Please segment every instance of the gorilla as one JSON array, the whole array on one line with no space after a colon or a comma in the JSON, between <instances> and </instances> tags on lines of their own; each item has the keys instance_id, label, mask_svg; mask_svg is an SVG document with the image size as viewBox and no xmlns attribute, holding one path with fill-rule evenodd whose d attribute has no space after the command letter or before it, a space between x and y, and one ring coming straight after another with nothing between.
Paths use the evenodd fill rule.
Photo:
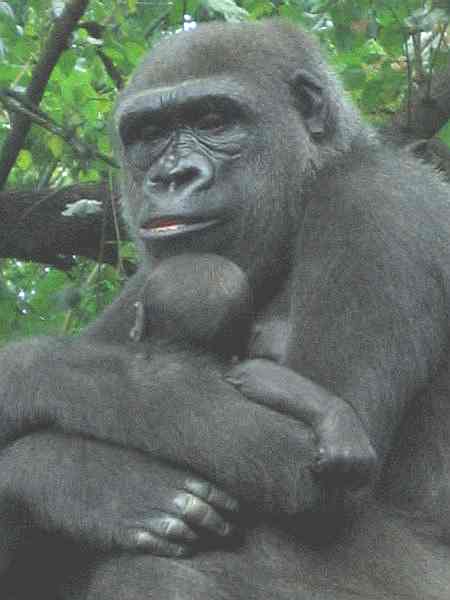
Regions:
<instances>
[{"instance_id":1,"label":"gorilla","mask_svg":"<svg viewBox=\"0 0 450 600\"><path fill-rule=\"evenodd\" d=\"M168 364L192 362L192 343L197 350L208 348L218 356L237 359L245 354L251 322L252 298L246 275L237 265L219 255L189 253L177 255L162 261L150 273L143 290L141 300L136 303L136 323L130 334L135 341L144 342L144 351L161 360L161 353L169 351ZM340 485L355 489L368 483L375 472L376 456L359 418L347 403L312 384L301 400L296 397L297 378L261 360L259 377L246 391L255 401L284 412L293 399L290 411L312 427L317 440L318 452L315 468L323 477L339 479ZM237 387L242 386L238 370L234 370L226 379ZM271 383L278 376L280 380L274 394ZM203 358L200 368L214 374L205 362ZM259 351L269 357L270 346L264 353L260 344ZM192 367L191 378L196 376L198 369ZM165 387L161 381L161 390Z\"/></svg>"},{"instance_id":2,"label":"gorilla","mask_svg":"<svg viewBox=\"0 0 450 600\"><path fill-rule=\"evenodd\" d=\"M121 355L123 376L128 377L140 369L144 361L151 373L152 387L166 391L166 368L188 370L192 387L203 386L206 372L209 388L220 386L231 358L235 361L245 354L251 324L252 308L251 292L246 275L237 265L218 255L189 253L174 256L159 263L149 274L135 304L137 310L136 321L130 335L136 345L136 356ZM183 556L205 546L205 534L209 534L209 547L214 541L214 535L227 536L233 531L233 526L224 519L237 511L237 502L216 488L208 487L197 478L185 481L183 490L190 495L191 506L182 519L167 507L163 510L150 510L140 519L127 519L124 528L99 537L95 529L85 538L87 542L95 540L103 548L128 548L136 546L162 556ZM310 397L296 407L298 416L313 427L319 449L316 469L322 476L339 477L340 484L355 488L368 483L371 469L376 465L373 450L360 422L346 404L310 383ZM287 387L295 384L286 379L286 390L280 385L280 394L272 398L267 377L262 374L260 382L264 382L259 400L272 407L281 400L288 403L296 394ZM79 455L78 460L72 459L70 469L72 484L75 488L85 476L83 457ZM42 483L35 483L30 473L20 483L21 495L29 499L38 489L42 492ZM271 378L278 375L265 360L265 369ZM61 478L67 486L68 470L63 469ZM22 406L20 417L33 407ZM53 465L46 472L54 474L58 467ZM229 387L232 402L236 396L234 389ZM200 537L192 527L204 529ZM35 514L40 501L31 504ZM49 528L53 514L45 525ZM225 394L220 402L228 402ZM111 482L104 488L111 490ZM185 388L180 380L180 391ZM334 424L328 429L323 424ZM55 409L49 404L47 410ZM183 499L178 497L175 504Z\"/></svg>"},{"instance_id":3,"label":"gorilla","mask_svg":"<svg viewBox=\"0 0 450 600\"><path fill-rule=\"evenodd\" d=\"M450 383L449 370L450 193L434 170L380 141L347 100L313 40L296 27L278 20L257 23L211 24L165 39L144 58L118 102L115 114L118 154L123 166L124 212L141 253L141 269L112 306L77 339L48 338L21 342L5 348L0 357L0 425L2 473L0 567L6 597L19 600L41 597L68 600L136 599L265 600L269 598L323 600L447 598L450 587L449 508L450 498ZM174 326L166 323L152 341L152 319L134 312L150 273L177 257L207 253L219 255L242 269L253 295L248 344L240 345L241 328L232 319L228 333L210 346L211 338L201 331L182 361L169 361L167 352L150 350ZM362 457L348 445L363 438ZM241 348L230 366L228 349ZM214 352L220 368L214 373Z\"/></svg>"},{"instance_id":4,"label":"gorilla","mask_svg":"<svg viewBox=\"0 0 450 600\"><path fill-rule=\"evenodd\" d=\"M184 346L195 346L198 352L205 348L222 355L225 358L238 357L244 354L250 330L250 324L252 313L252 302L251 291L245 273L235 264L220 255L190 253L178 255L159 263L149 274L142 290L140 299L136 303L136 323L129 336L136 342L149 342L149 353L157 354L168 349L174 353Z\"/></svg>"}]
</instances>

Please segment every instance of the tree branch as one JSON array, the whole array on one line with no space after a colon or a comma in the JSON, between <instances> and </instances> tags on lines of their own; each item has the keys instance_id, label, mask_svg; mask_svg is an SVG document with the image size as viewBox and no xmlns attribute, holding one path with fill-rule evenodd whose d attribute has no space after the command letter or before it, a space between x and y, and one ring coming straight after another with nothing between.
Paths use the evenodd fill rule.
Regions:
<instances>
[{"instance_id":1,"label":"tree branch","mask_svg":"<svg viewBox=\"0 0 450 600\"><path fill-rule=\"evenodd\" d=\"M105 69L110 78L114 83L117 89L120 90L124 87L124 79L119 69L114 64L107 54L105 54L101 48L96 48L97 55L102 62ZM91 37L100 40L103 38L104 26L94 21L84 21L79 24L79 27L85 29Z\"/></svg>"},{"instance_id":2,"label":"tree branch","mask_svg":"<svg viewBox=\"0 0 450 600\"><path fill-rule=\"evenodd\" d=\"M388 128L388 132L392 131L395 137L399 132L406 141L432 138L447 122L450 118L450 65L446 68L434 73L429 94L426 86L422 86L413 93L410 102L410 116L407 109L401 111L394 116L392 122Z\"/></svg>"},{"instance_id":3,"label":"tree branch","mask_svg":"<svg viewBox=\"0 0 450 600\"><path fill-rule=\"evenodd\" d=\"M38 191L8 191L0 192L0 257L11 257L60 266L61 262L74 255L83 256L112 264L117 264L117 240L114 211L119 203L118 194L111 194L107 183L97 184L76 185L56 190L50 189ZM96 200L102 204L101 212L80 217L76 216L67 217L62 215L68 203L73 203L81 199ZM125 227L121 225L118 230L122 240L127 238Z\"/></svg>"},{"instance_id":4,"label":"tree branch","mask_svg":"<svg viewBox=\"0 0 450 600\"><path fill-rule=\"evenodd\" d=\"M96 158L101 160L112 167L117 168L118 166L113 159L78 139L74 133L62 127L58 124L48 115L32 104L24 97L10 90L4 90L0 89L0 103L4 105L7 110L23 116L27 118L32 122L61 138L68 144L79 157L85 160Z\"/></svg>"},{"instance_id":5,"label":"tree branch","mask_svg":"<svg viewBox=\"0 0 450 600\"><path fill-rule=\"evenodd\" d=\"M381 130L385 136L399 146L405 146L417 156L432 164L445 175L446 179L450 181L450 149L435 136L450 119L450 65L445 69L433 73L431 88L427 84L419 87L409 96L408 106L394 115L390 124Z\"/></svg>"},{"instance_id":6,"label":"tree branch","mask_svg":"<svg viewBox=\"0 0 450 600\"><path fill-rule=\"evenodd\" d=\"M60 17L56 18L53 27L41 56L33 72L31 80L24 96L34 105L39 105L52 72L61 55L66 48L71 34L88 6L89 0L68 0ZM22 114L16 114L13 120L12 130L5 142L0 155L0 190L4 187L10 172L14 165L30 128L30 119Z\"/></svg>"}]
</instances>

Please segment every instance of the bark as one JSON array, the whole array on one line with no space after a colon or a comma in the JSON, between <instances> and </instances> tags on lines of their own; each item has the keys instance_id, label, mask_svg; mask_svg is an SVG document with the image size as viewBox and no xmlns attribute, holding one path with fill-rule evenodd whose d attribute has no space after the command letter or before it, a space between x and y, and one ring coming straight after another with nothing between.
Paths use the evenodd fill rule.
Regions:
<instances>
[{"instance_id":1,"label":"bark","mask_svg":"<svg viewBox=\"0 0 450 600\"><path fill-rule=\"evenodd\" d=\"M115 213L118 216L118 195L110 193L108 184L95 185L76 185L57 190L25 191L8 191L0 192L0 257L11 257L62 266L70 265L74 254L113 264L117 261ZM102 202L102 213L80 217L76 216L67 217L61 214L65 209L67 204L81 199L96 200ZM121 239L127 238L124 226L119 224L119 235Z\"/></svg>"}]
</instances>

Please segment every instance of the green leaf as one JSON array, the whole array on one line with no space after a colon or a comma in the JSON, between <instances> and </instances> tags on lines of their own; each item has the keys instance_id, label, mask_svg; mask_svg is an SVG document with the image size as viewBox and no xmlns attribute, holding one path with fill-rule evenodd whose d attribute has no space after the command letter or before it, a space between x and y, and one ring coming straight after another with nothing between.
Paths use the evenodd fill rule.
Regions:
<instances>
[{"instance_id":1,"label":"green leaf","mask_svg":"<svg viewBox=\"0 0 450 600\"><path fill-rule=\"evenodd\" d=\"M15 16L13 11L9 4L6 2L2 1L1 3L0 1L0 14L9 18L12 20L15 20Z\"/></svg>"},{"instance_id":2,"label":"green leaf","mask_svg":"<svg viewBox=\"0 0 450 600\"><path fill-rule=\"evenodd\" d=\"M32 165L33 161L31 153L27 150L22 149L19 154L17 161L17 165L20 169L25 170L29 169Z\"/></svg>"},{"instance_id":3,"label":"green leaf","mask_svg":"<svg viewBox=\"0 0 450 600\"><path fill-rule=\"evenodd\" d=\"M62 139L55 135L52 135L48 141L48 146L50 149L54 157L58 159L62 156L63 153L64 143Z\"/></svg>"},{"instance_id":4,"label":"green leaf","mask_svg":"<svg viewBox=\"0 0 450 600\"><path fill-rule=\"evenodd\" d=\"M103 154L110 155L111 153L111 146L110 137L107 135L100 135L98 138L97 144L99 149Z\"/></svg>"},{"instance_id":5,"label":"green leaf","mask_svg":"<svg viewBox=\"0 0 450 600\"><path fill-rule=\"evenodd\" d=\"M121 257L124 259L128 259L134 262L135 261L137 260L137 253L135 245L131 242L124 242L121 244L120 251Z\"/></svg>"},{"instance_id":6,"label":"green leaf","mask_svg":"<svg viewBox=\"0 0 450 600\"><path fill-rule=\"evenodd\" d=\"M13 332L14 323L17 317L15 297L8 288L5 283L4 279L0 275L0 341L4 338L10 336Z\"/></svg>"},{"instance_id":7,"label":"green leaf","mask_svg":"<svg viewBox=\"0 0 450 600\"><path fill-rule=\"evenodd\" d=\"M247 19L249 15L247 11L241 8L232 0L203 0L203 4L206 8L223 15L226 20L231 22L236 21L241 21Z\"/></svg>"},{"instance_id":8,"label":"green leaf","mask_svg":"<svg viewBox=\"0 0 450 600\"><path fill-rule=\"evenodd\" d=\"M39 282L35 289L35 293L30 297L29 304L34 310L44 314L51 315L55 310L55 295L69 284L68 277L65 273L56 269L51 269L46 274Z\"/></svg>"},{"instance_id":9,"label":"green leaf","mask_svg":"<svg viewBox=\"0 0 450 600\"><path fill-rule=\"evenodd\" d=\"M353 67L344 70L341 74L345 84L345 87L350 90L358 89L363 87L367 79L367 75L363 68L353 68Z\"/></svg>"},{"instance_id":10,"label":"green leaf","mask_svg":"<svg viewBox=\"0 0 450 600\"><path fill-rule=\"evenodd\" d=\"M437 135L437 137L443 141L446 145L450 147L450 120L441 128Z\"/></svg>"},{"instance_id":11,"label":"green leaf","mask_svg":"<svg viewBox=\"0 0 450 600\"><path fill-rule=\"evenodd\" d=\"M365 51L369 57L374 55L378 58L379 57L386 56L386 52L382 45L376 40L374 39L370 39L365 43L364 48L365 46Z\"/></svg>"},{"instance_id":12,"label":"green leaf","mask_svg":"<svg viewBox=\"0 0 450 600\"><path fill-rule=\"evenodd\" d=\"M19 72L18 67L9 65L7 64L3 64L0 69L0 83L6 86L10 84L17 76Z\"/></svg>"},{"instance_id":13,"label":"green leaf","mask_svg":"<svg viewBox=\"0 0 450 600\"><path fill-rule=\"evenodd\" d=\"M70 76L74 69L77 60L77 56L75 52L71 50L66 50L62 55L58 62L58 67L65 76Z\"/></svg>"}]
</instances>

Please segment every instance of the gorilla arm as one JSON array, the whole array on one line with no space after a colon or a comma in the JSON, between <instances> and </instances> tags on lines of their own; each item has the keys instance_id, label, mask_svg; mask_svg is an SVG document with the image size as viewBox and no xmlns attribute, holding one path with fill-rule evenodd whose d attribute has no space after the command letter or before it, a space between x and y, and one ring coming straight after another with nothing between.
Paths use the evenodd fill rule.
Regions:
<instances>
[{"instance_id":1,"label":"gorilla arm","mask_svg":"<svg viewBox=\"0 0 450 600\"><path fill-rule=\"evenodd\" d=\"M29 434L17 440L4 449L0 455L0 524L3 542L0 546L0 573L7 567L5 556L26 541L31 526L56 534L63 532L65 537L87 544L96 550L111 551L137 550L168 557L179 557L191 554L206 543L213 544L232 533L233 528L226 520L232 518L238 507L237 502L213 486L197 477L188 477L185 472L165 463L150 459L143 454L94 440L52 432L44 431Z\"/></svg>"},{"instance_id":2,"label":"gorilla arm","mask_svg":"<svg viewBox=\"0 0 450 600\"><path fill-rule=\"evenodd\" d=\"M221 372L210 367L210 360L190 354L170 360L166 356L136 359L134 348L109 344L94 344L91 340L82 338L70 340L48 338L10 345L1 351L0 420L1 441L4 445L31 430L53 428L66 433L85 435L149 453L152 457L163 458L206 478L236 497L264 509L292 514L321 504L321 492L310 470L314 454L313 435L292 418L270 411L247 400L223 379Z\"/></svg>"},{"instance_id":3,"label":"gorilla arm","mask_svg":"<svg viewBox=\"0 0 450 600\"><path fill-rule=\"evenodd\" d=\"M296 413L315 402L314 395L321 394L325 406L327 398L340 397L359 416L382 464L410 402L427 387L446 357L448 331L448 310L446 305L445 270L439 244L440 219L448 210L441 187L426 191L436 202L424 212L420 179L427 179L428 172L421 174L419 165L403 161L400 166L398 157L384 148L384 157L370 148L347 161L360 168L352 171L346 161L320 181L320 201L317 195L309 204L296 257L296 269L293 279L288 343L283 366L273 365L260 359L247 361L231 370L230 379L248 398L282 412ZM345 484L345 456L339 455L346 438L346 424L331 412L318 427L326 428L329 441L335 435L341 438L327 447L326 469L339 485L340 470ZM324 389L311 387L311 381L320 384ZM390 180L389 188L382 187L385 180ZM448 234L442 230L442 240Z\"/></svg>"}]
</instances>

